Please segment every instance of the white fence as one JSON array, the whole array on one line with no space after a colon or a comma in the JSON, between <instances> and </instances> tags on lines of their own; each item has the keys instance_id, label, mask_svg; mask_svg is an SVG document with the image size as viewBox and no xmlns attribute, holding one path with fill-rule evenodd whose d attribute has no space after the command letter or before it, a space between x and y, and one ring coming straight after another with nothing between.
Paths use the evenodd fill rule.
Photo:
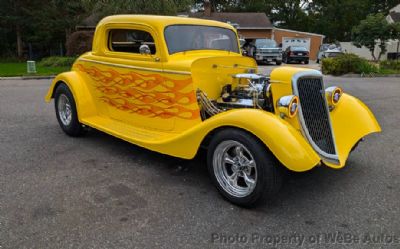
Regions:
<instances>
[{"instance_id":1,"label":"white fence","mask_svg":"<svg viewBox=\"0 0 400 249\"><path fill-rule=\"evenodd\" d=\"M349 53L353 53L359 56L369 60L373 60L372 56L368 48L365 47L359 48L355 46L350 42L340 42L341 47L343 51ZM395 40L387 42L387 51L386 53L382 55L381 60L386 60L387 58L387 53L396 52L397 52L398 40ZM376 45L374 53L377 59L380 51L380 48L377 46Z\"/></svg>"}]
</instances>

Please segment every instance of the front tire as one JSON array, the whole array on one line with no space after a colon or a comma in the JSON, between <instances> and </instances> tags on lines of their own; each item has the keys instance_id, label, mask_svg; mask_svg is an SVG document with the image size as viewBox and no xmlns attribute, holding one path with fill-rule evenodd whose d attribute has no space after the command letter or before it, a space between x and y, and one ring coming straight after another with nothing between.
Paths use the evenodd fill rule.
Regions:
<instances>
[{"instance_id":1,"label":"front tire","mask_svg":"<svg viewBox=\"0 0 400 249\"><path fill-rule=\"evenodd\" d=\"M207 154L207 159L208 169L213 182L221 194L229 201L237 205L247 207L251 207L272 197L280 188L282 180L281 172L278 170L279 164L275 158L261 142L252 135L244 131L238 129L228 128L215 134L209 146Z\"/></svg>"},{"instance_id":2,"label":"front tire","mask_svg":"<svg viewBox=\"0 0 400 249\"><path fill-rule=\"evenodd\" d=\"M56 114L58 122L63 131L68 135L75 137L83 135L86 131L86 130L81 123L79 123L75 101L71 92L67 85L62 83L56 87L54 98Z\"/></svg>"}]
</instances>

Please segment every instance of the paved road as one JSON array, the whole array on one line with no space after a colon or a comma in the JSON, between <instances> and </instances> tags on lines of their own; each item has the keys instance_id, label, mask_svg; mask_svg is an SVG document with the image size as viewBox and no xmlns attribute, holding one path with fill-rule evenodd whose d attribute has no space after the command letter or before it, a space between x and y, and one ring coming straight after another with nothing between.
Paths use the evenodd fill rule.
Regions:
<instances>
[{"instance_id":1,"label":"paved road","mask_svg":"<svg viewBox=\"0 0 400 249\"><path fill-rule=\"evenodd\" d=\"M359 241L348 245L325 243L319 245L311 243L317 234L338 232L358 236L367 233L377 236L381 233L400 237L400 169L400 128L400 82L398 78L361 79L327 77L326 81L330 84L335 82L367 103L375 113L384 131L379 135L370 136L349 159L347 167L338 171L322 167L306 173L290 175L276 201L251 210L239 208L223 200L213 187L206 171L204 154L200 154L195 160L182 161L145 150L94 130L83 138L74 139L63 134L56 121L52 104L44 104L43 99L50 80L0 81L0 248L188 248L273 247L271 236L292 236L278 246L282 248L295 248L298 241L305 236L304 248L400 248L400 240L395 244L363 244ZM238 236L247 243L230 244Z\"/></svg>"},{"instance_id":2,"label":"paved road","mask_svg":"<svg viewBox=\"0 0 400 249\"><path fill-rule=\"evenodd\" d=\"M279 66L271 63L269 64L263 65L259 65L259 72L265 74L270 74L273 69L284 66L296 67L300 67L313 69L320 70L321 66L322 65L318 64L314 61L310 61L309 64L286 64L284 63Z\"/></svg>"}]
</instances>

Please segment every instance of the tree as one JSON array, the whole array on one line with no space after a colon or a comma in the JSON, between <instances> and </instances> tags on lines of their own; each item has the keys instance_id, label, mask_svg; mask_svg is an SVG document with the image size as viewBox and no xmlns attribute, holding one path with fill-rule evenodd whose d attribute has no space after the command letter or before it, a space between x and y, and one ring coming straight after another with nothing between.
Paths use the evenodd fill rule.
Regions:
<instances>
[{"instance_id":1,"label":"tree","mask_svg":"<svg viewBox=\"0 0 400 249\"><path fill-rule=\"evenodd\" d=\"M29 11L35 3L37 1L21 0L1 0L0 17L0 22L9 27L9 30L12 30L15 35L14 37L16 46L17 54L18 57L22 57L23 53L23 35L28 28L32 20L29 15Z\"/></svg>"},{"instance_id":2,"label":"tree","mask_svg":"<svg viewBox=\"0 0 400 249\"><path fill-rule=\"evenodd\" d=\"M116 14L153 14L170 15L174 15L181 11L185 11L189 9L194 2L191 0L155 0L151 1L151 3L147 0L104 0L100 1L96 0L82 0L86 7L88 9L92 11L92 13L97 13L101 16Z\"/></svg>"},{"instance_id":3,"label":"tree","mask_svg":"<svg viewBox=\"0 0 400 249\"><path fill-rule=\"evenodd\" d=\"M393 26L393 36L395 40L396 38L397 42L397 47L396 52L399 53L400 45L400 23L396 23L392 24ZM397 58L399 58L398 56Z\"/></svg>"},{"instance_id":4,"label":"tree","mask_svg":"<svg viewBox=\"0 0 400 249\"><path fill-rule=\"evenodd\" d=\"M380 13L373 15L368 15L366 19L361 21L358 25L353 28L352 32L353 44L358 47L364 46L368 48L372 56L375 61L380 60L381 56L386 52L386 43L389 39L393 39L398 38L396 35L396 26L387 22L385 16ZM374 51L377 44L380 49L380 52L376 58Z\"/></svg>"},{"instance_id":5,"label":"tree","mask_svg":"<svg viewBox=\"0 0 400 249\"><path fill-rule=\"evenodd\" d=\"M13 37L17 56L22 59L25 45L29 43L34 43L38 44L43 48L47 48L62 43L75 27L87 14L84 10L81 1L74 1L52 0L48 1L42 0L0 0L1 5L0 12L1 33ZM0 51L0 54L8 54L3 51ZM0 45L6 48L11 46ZM9 39L0 39L5 40L10 43Z\"/></svg>"}]
</instances>

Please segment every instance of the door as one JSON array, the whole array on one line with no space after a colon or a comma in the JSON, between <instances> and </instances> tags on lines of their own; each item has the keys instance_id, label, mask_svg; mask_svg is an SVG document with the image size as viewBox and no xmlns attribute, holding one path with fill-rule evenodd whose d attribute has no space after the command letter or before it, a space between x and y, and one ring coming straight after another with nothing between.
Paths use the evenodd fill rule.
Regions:
<instances>
[{"instance_id":1,"label":"door","mask_svg":"<svg viewBox=\"0 0 400 249\"><path fill-rule=\"evenodd\" d=\"M104 103L107 107L107 116L111 118L132 126L149 129L168 131L174 129L174 116L170 113L171 104L168 100L168 87L165 81L165 76L163 72L163 64L160 59L161 54L159 50L158 41L153 31L150 27L139 25L127 24L124 26L117 25L109 25L106 32L107 40L107 46L105 46L103 54L96 55L95 60L99 62L101 69L102 78L96 82L97 101Z\"/></svg>"}]
</instances>

